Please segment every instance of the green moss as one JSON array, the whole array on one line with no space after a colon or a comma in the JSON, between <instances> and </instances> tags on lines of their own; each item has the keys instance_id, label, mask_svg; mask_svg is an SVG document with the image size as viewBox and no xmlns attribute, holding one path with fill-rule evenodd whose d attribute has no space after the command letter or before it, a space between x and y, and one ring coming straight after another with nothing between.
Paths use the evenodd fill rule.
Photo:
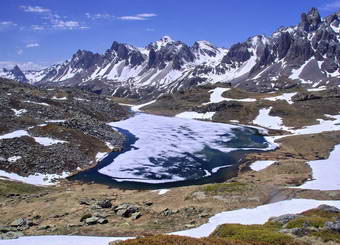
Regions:
<instances>
[{"instance_id":1,"label":"green moss","mask_svg":"<svg viewBox=\"0 0 340 245\"><path fill-rule=\"evenodd\" d=\"M340 243L340 233L337 233L329 231L322 230L320 231L311 233L311 235L317 237L321 238L324 242L333 241L339 243Z\"/></svg>"},{"instance_id":2,"label":"green moss","mask_svg":"<svg viewBox=\"0 0 340 245\"><path fill-rule=\"evenodd\" d=\"M325 222L329 221L329 219L321 217L316 217L310 216L312 217L300 217L293 220L288 223L286 227L288 229L296 228L300 228L304 227L305 224L307 224L314 227L319 228L324 226Z\"/></svg>"},{"instance_id":3,"label":"green moss","mask_svg":"<svg viewBox=\"0 0 340 245\"><path fill-rule=\"evenodd\" d=\"M0 194L4 195L11 194L25 194L36 193L46 189L46 188L22 183L13 181L0 180Z\"/></svg>"},{"instance_id":4,"label":"green moss","mask_svg":"<svg viewBox=\"0 0 340 245\"><path fill-rule=\"evenodd\" d=\"M230 239L240 240L248 242L259 242L271 244L281 245L294 244L294 239L290 236L279 232L275 229L268 227L260 225L249 225L229 224L219 226L212 234L211 237L225 238Z\"/></svg>"},{"instance_id":5,"label":"green moss","mask_svg":"<svg viewBox=\"0 0 340 245\"><path fill-rule=\"evenodd\" d=\"M230 183L221 183L205 185L206 186L202 187L202 191L206 192L207 193L213 193L215 194L220 193L237 192L244 191L247 189L247 185L242 183L236 182L232 182Z\"/></svg>"},{"instance_id":6,"label":"green moss","mask_svg":"<svg viewBox=\"0 0 340 245\"><path fill-rule=\"evenodd\" d=\"M301 214L304 216L314 216L326 218L330 219L334 219L338 217L340 217L340 214L338 213L331 212L319 209L313 209L306 211Z\"/></svg>"}]
</instances>

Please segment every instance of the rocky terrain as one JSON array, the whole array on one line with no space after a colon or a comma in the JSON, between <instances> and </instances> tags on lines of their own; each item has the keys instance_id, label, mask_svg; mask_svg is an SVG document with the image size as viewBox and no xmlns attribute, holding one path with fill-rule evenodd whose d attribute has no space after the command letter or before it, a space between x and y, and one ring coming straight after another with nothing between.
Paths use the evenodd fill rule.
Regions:
<instances>
[{"instance_id":1,"label":"rocky terrain","mask_svg":"<svg viewBox=\"0 0 340 245\"><path fill-rule=\"evenodd\" d=\"M208 238L200 239L195 239L187 237L173 236L153 236L117 243L124 245L147 244L173 244L177 242L176 244L197 244L208 245L212 244L231 245L265 245L269 244L288 245L325 244L337 244L340 240L340 209L327 205L321 205L314 209L308 210L300 214L287 214L277 217L272 217L268 222L263 225L246 225L228 224L219 226Z\"/></svg>"},{"instance_id":2,"label":"rocky terrain","mask_svg":"<svg viewBox=\"0 0 340 245\"><path fill-rule=\"evenodd\" d=\"M120 149L125 138L105 123L124 119L128 117L129 113L127 109L120 106L106 97L74 89L53 89L47 90L1 78L0 87L0 170L25 176L40 174L61 174L65 171L69 173L81 168L86 168L96 163L98 154Z\"/></svg>"},{"instance_id":3,"label":"rocky terrain","mask_svg":"<svg viewBox=\"0 0 340 245\"><path fill-rule=\"evenodd\" d=\"M321 18L317 9L313 8L307 13L303 13L299 23L295 26L280 28L270 36L257 35L245 41L232 45L229 49L217 47L207 41L198 41L190 46L180 41L176 41L167 36L142 48L134 47L128 44L113 42L111 47L103 54L94 53L90 51L82 50L77 51L70 59L64 62L39 71L27 71L23 72L17 66L12 70L4 70L0 72L1 76L41 86L54 87L69 86L85 88L100 93L122 97L141 98L151 98L162 94L190 88L202 84L222 82L229 83L233 86L257 92L268 92L298 86L310 87L327 86L335 86L340 84L340 25L340 12Z\"/></svg>"}]
</instances>

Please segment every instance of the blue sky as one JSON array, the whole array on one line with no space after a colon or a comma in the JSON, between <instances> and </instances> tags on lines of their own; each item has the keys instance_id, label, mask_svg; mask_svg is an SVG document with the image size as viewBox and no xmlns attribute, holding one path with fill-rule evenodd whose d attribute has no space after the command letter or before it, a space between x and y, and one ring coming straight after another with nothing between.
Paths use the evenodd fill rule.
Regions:
<instances>
[{"instance_id":1,"label":"blue sky","mask_svg":"<svg viewBox=\"0 0 340 245\"><path fill-rule=\"evenodd\" d=\"M287 0L283 1L269 0L254 1L250 0L110 0L1 0L0 17L0 65L19 63L25 68L36 67L40 65L48 65L68 59L77 49L84 49L102 53L109 48L113 40L139 46L145 46L149 43L159 39L164 35L168 35L175 39L191 44L196 40L208 40L218 46L228 47L234 43L242 41L253 35L260 34L269 35L279 27L293 25L299 22L301 13L307 11L312 7L318 7L322 16L326 16L340 9L340 0Z\"/></svg>"}]
</instances>

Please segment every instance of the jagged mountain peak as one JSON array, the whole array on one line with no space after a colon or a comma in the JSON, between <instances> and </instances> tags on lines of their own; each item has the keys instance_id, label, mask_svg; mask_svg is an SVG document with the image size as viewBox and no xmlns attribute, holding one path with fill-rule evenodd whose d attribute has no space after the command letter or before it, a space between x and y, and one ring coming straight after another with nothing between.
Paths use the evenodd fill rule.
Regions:
<instances>
[{"instance_id":1,"label":"jagged mountain peak","mask_svg":"<svg viewBox=\"0 0 340 245\"><path fill-rule=\"evenodd\" d=\"M20 81L21 82L28 82L28 80L23 72L18 65L16 65L11 69L9 69L3 68L1 72L0 70L0 77L4 77Z\"/></svg>"},{"instance_id":2,"label":"jagged mountain peak","mask_svg":"<svg viewBox=\"0 0 340 245\"><path fill-rule=\"evenodd\" d=\"M164 36L160 39L154 42L149 45L149 48L152 48L156 50L160 50L161 48L165 47L169 44L173 44L177 42L170 37L171 36L166 35Z\"/></svg>"},{"instance_id":3,"label":"jagged mountain peak","mask_svg":"<svg viewBox=\"0 0 340 245\"><path fill-rule=\"evenodd\" d=\"M299 24L299 29L307 32L314 31L318 28L322 21L321 18L319 11L315 8L313 8L307 13L302 13L301 16L301 20Z\"/></svg>"},{"instance_id":4,"label":"jagged mountain peak","mask_svg":"<svg viewBox=\"0 0 340 245\"><path fill-rule=\"evenodd\" d=\"M301 22L294 26L280 28L270 36L256 35L233 45L228 49L221 48L203 40L195 42L192 46L165 36L143 48L137 48L131 45L114 41L109 49L103 55L84 50L78 50L72 58L60 65L56 65L34 73L25 72L26 77L33 83L46 86L82 86L100 93L109 93L116 96L125 96L143 98L156 96L160 94L188 88L203 83L227 82L237 86L256 91L271 91L288 86L340 86L340 11L321 19L318 9L313 9L301 15ZM13 72L1 72L0 76L15 77ZM16 80L23 79L19 75Z\"/></svg>"}]
</instances>

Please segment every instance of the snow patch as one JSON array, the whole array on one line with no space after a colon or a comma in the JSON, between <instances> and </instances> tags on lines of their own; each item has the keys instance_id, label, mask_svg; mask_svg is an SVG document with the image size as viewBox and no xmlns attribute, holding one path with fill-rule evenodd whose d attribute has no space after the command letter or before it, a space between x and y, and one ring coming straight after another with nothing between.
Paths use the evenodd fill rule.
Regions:
<instances>
[{"instance_id":1,"label":"snow patch","mask_svg":"<svg viewBox=\"0 0 340 245\"><path fill-rule=\"evenodd\" d=\"M340 165L340 145L336 145L334 149L330 154L328 159L319 160L311 161L308 164L311 166L313 174L313 180L309 181L298 187L299 188L325 191L332 190L340 190L340 173L339 169Z\"/></svg>"},{"instance_id":2,"label":"snow patch","mask_svg":"<svg viewBox=\"0 0 340 245\"><path fill-rule=\"evenodd\" d=\"M294 92L292 93L285 93L279 96L271 97L267 98L263 98L266 100L275 101L280 100L284 100L288 102L288 104L292 104L294 103L292 99L292 97L296 95L298 93Z\"/></svg>"},{"instance_id":3,"label":"snow patch","mask_svg":"<svg viewBox=\"0 0 340 245\"><path fill-rule=\"evenodd\" d=\"M231 89L229 88L222 88L218 87L214 89L209 91L210 93L211 91L210 98L210 102L206 103L204 103L204 105L207 104L213 103L217 103L221 102L226 98L222 97L222 95L225 91L229 91Z\"/></svg>"},{"instance_id":4,"label":"snow patch","mask_svg":"<svg viewBox=\"0 0 340 245\"><path fill-rule=\"evenodd\" d=\"M170 189L161 189L157 190L151 191L154 192L158 193L158 195L163 195L170 191Z\"/></svg>"},{"instance_id":5,"label":"snow patch","mask_svg":"<svg viewBox=\"0 0 340 245\"><path fill-rule=\"evenodd\" d=\"M70 173L66 172L62 173L61 175L55 174L40 174L30 175L26 177L24 177L14 173L10 173L2 170L0 170L0 178L4 179L8 179L25 183L35 185L54 185L56 180L61 179L68 177Z\"/></svg>"},{"instance_id":6,"label":"snow patch","mask_svg":"<svg viewBox=\"0 0 340 245\"><path fill-rule=\"evenodd\" d=\"M46 106L50 106L50 105L46 103L42 103L30 101L24 101L22 102L28 103L40 105Z\"/></svg>"},{"instance_id":7,"label":"snow patch","mask_svg":"<svg viewBox=\"0 0 340 245\"><path fill-rule=\"evenodd\" d=\"M272 107L268 107L270 108L266 108L260 109L259 114L252 123L266 128L282 130L289 130L289 128L288 128L283 125L282 118L281 118L277 116L273 116L269 115L270 111L271 111Z\"/></svg>"},{"instance_id":8,"label":"snow patch","mask_svg":"<svg viewBox=\"0 0 340 245\"><path fill-rule=\"evenodd\" d=\"M0 245L18 245L22 244L29 245L64 245L68 244L73 245L73 244L82 245L108 245L110 242L120 240L126 240L134 237L105 237L77 236L73 236L51 235L49 236L29 236L19 237L18 239L8 240L2 240Z\"/></svg>"},{"instance_id":9,"label":"snow patch","mask_svg":"<svg viewBox=\"0 0 340 245\"><path fill-rule=\"evenodd\" d=\"M67 143L66 141L58 140L47 137L34 137L30 136L28 132L25 130L19 130L3 135L0 136L0 140L3 139L19 138L20 137L27 136L31 137L38 143L45 146L48 146L59 143Z\"/></svg>"},{"instance_id":10,"label":"snow patch","mask_svg":"<svg viewBox=\"0 0 340 245\"><path fill-rule=\"evenodd\" d=\"M260 171L268 167L274 163L275 163L275 161L267 160L258 160L260 161L256 161L250 165L250 168L255 171Z\"/></svg>"},{"instance_id":11,"label":"snow patch","mask_svg":"<svg viewBox=\"0 0 340 245\"><path fill-rule=\"evenodd\" d=\"M15 109L11 109L15 114L15 116L19 117L23 114L27 112L27 110L25 109L21 109L17 110Z\"/></svg>"},{"instance_id":12,"label":"snow patch","mask_svg":"<svg viewBox=\"0 0 340 245\"><path fill-rule=\"evenodd\" d=\"M141 108L154 103L157 101L155 100L139 105L135 105L131 107L131 110L135 112L139 112Z\"/></svg>"},{"instance_id":13,"label":"snow patch","mask_svg":"<svg viewBox=\"0 0 340 245\"><path fill-rule=\"evenodd\" d=\"M16 162L16 161L21 159L23 157L19 156L14 156L10 157L6 160L12 163Z\"/></svg>"},{"instance_id":14,"label":"snow patch","mask_svg":"<svg viewBox=\"0 0 340 245\"><path fill-rule=\"evenodd\" d=\"M67 141L58 140L47 137L33 137L36 142L40 144L45 146L49 146L55 144L62 143L60 144L67 143Z\"/></svg>"},{"instance_id":15,"label":"snow patch","mask_svg":"<svg viewBox=\"0 0 340 245\"><path fill-rule=\"evenodd\" d=\"M54 96L50 99L57 100L67 100L67 97L58 97Z\"/></svg>"},{"instance_id":16,"label":"snow patch","mask_svg":"<svg viewBox=\"0 0 340 245\"><path fill-rule=\"evenodd\" d=\"M212 120L213 116L214 116L215 112L211 112L201 113L191 111L189 112L183 112L176 115L175 116L175 117L187 119L195 119L208 120Z\"/></svg>"},{"instance_id":17,"label":"snow patch","mask_svg":"<svg viewBox=\"0 0 340 245\"><path fill-rule=\"evenodd\" d=\"M324 201L308 199L293 199L284 201L268 204L249 209L241 209L230 211L223 212L215 215L209 219L208 223L204 224L199 227L187 230L171 233L177 235L193 237L200 238L209 236L219 225L224 224L241 224L245 225L258 224L263 224L268 221L269 218L286 214L297 214L305 211L311 209L315 208L323 204L334 206L340 209L340 201Z\"/></svg>"}]
</instances>

